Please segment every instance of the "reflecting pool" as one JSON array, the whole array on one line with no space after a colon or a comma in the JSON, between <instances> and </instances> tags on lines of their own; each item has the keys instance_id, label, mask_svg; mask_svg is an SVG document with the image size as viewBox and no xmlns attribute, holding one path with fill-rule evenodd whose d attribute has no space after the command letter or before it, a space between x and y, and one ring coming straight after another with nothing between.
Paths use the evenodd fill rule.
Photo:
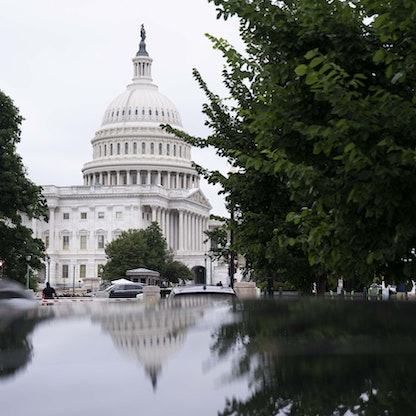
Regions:
<instances>
[{"instance_id":1,"label":"reflecting pool","mask_svg":"<svg viewBox=\"0 0 416 416\"><path fill-rule=\"evenodd\" d=\"M214 303L203 299L188 299L179 303L164 301L154 304L103 301L73 302L69 301L46 307L21 308L17 305L0 304L0 401L7 416L46 415L165 415L231 416L236 415L416 415L415 394L415 373L416 330L414 322L416 302L385 302L325 300L306 298L288 301L264 299Z\"/></svg>"}]
</instances>

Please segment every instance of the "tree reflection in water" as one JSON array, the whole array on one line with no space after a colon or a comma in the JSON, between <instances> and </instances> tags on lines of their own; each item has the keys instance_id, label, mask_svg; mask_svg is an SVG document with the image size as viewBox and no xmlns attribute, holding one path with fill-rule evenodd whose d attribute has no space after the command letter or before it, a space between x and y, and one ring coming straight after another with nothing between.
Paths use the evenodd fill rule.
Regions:
<instances>
[{"instance_id":1,"label":"tree reflection in water","mask_svg":"<svg viewBox=\"0 0 416 416\"><path fill-rule=\"evenodd\" d=\"M11 313L14 311L11 311L7 314L0 313L0 378L7 378L13 376L27 366L31 360L33 348L28 336L31 334L39 319L35 318L30 314L24 312L16 314Z\"/></svg>"},{"instance_id":2,"label":"tree reflection in water","mask_svg":"<svg viewBox=\"0 0 416 416\"><path fill-rule=\"evenodd\" d=\"M221 327L215 335L212 350L219 358L229 356L237 347L243 350L231 378L248 377L253 389L250 397L243 401L230 398L220 416L243 415L346 415L403 415L416 414L414 393L416 385L415 357L416 345L416 325L414 319L416 302L351 302L307 299L296 301L246 301L236 313L241 313L243 319Z\"/></svg>"}]
</instances>

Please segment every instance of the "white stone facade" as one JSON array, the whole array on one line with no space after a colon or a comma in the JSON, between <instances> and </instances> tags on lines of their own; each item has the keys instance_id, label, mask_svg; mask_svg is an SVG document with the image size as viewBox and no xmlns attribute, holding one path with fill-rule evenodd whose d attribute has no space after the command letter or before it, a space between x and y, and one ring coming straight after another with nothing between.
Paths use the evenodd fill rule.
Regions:
<instances>
[{"instance_id":1,"label":"white stone facade","mask_svg":"<svg viewBox=\"0 0 416 416\"><path fill-rule=\"evenodd\" d=\"M50 218L48 223L34 219L30 224L35 236L44 240L50 261L45 266L44 277L49 279L52 285L70 287L79 285L96 287L99 281L101 268L106 262L104 247L126 230L145 228L153 221L157 221L169 246L173 251L176 259L199 271L206 267L206 254L210 248L206 245L204 232L209 226L209 213L212 207L199 188L200 182L198 175L191 163L191 146L160 129L160 124L171 124L174 128L182 129L180 116L174 104L159 92L157 86L152 83L151 72L152 59L148 55L144 41L145 33L143 28L139 51L133 59L133 82L127 86L126 91L114 99L105 111L102 125L91 141L93 149L93 160L86 163L82 169L84 186L43 186L43 193L48 202Z\"/></svg>"}]
</instances>

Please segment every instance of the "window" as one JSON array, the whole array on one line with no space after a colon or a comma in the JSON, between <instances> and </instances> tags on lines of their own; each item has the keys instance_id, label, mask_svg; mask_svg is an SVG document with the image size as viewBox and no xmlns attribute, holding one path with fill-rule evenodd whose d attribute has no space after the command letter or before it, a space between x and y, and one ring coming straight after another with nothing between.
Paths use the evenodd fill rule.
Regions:
<instances>
[{"instance_id":1,"label":"window","mask_svg":"<svg viewBox=\"0 0 416 416\"><path fill-rule=\"evenodd\" d=\"M67 279L68 279L69 275L69 266L67 264L63 264L65 265L62 265L62 278Z\"/></svg>"},{"instance_id":2,"label":"window","mask_svg":"<svg viewBox=\"0 0 416 416\"><path fill-rule=\"evenodd\" d=\"M126 142L125 145L124 153L127 154L129 153L129 149L128 142Z\"/></svg>"},{"instance_id":3,"label":"window","mask_svg":"<svg viewBox=\"0 0 416 416\"><path fill-rule=\"evenodd\" d=\"M81 235L80 238L80 249L82 250L86 250L87 248L87 235Z\"/></svg>"},{"instance_id":4,"label":"window","mask_svg":"<svg viewBox=\"0 0 416 416\"><path fill-rule=\"evenodd\" d=\"M153 154L154 154L154 143L151 143L150 146L150 153Z\"/></svg>"},{"instance_id":5,"label":"window","mask_svg":"<svg viewBox=\"0 0 416 416\"><path fill-rule=\"evenodd\" d=\"M46 235L45 238L44 245L45 243L45 248L48 249L49 247L49 240L50 242L49 237L49 235Z\"/></svg>"},{"instance_id":6,"label":"window","mask_svg":"<svg viewBox=\"0 0 416 416\"><path fill-rule=\"evenodd\" d=\"M158 145L159 149L159 155L162 155L162 143L159 143L159 147Z\"/></svg>"},{"instance_id":7,"label":"window","mask_svg":"<svg viewBox=\"0 0 416 416\"><path fill-rule=\"evenodd\" d=\"M63 236L63 241L62 239L63 245L62 244L63 250L68 250L69 248L69 236Z\"/></svg>"},{"instance_id":8,"label":"window","mask_svg":"<svg viewBox=\"0 0 416 416\"><path fill-rule=\"evenodd\" d=\"M98 219L104 219L105 217L105 213L103 212L98 212Z\"/></svg>"},{"instance_id":9,"label":"window","mask_svg":"<svg viewBox=\"0 0 416 416\"><path fill-rule=\"evenodd\" d=\"M122 213L121 211L117 211L115 214L115 218L118 219L122 219Z\"/></svg>"},{"instance_id":10,"label":"window","mask_svg":"<svg viewBox=\"0 0 416 416\"><path fill-rule=\"evenodd\" d=\"M137 142L134 142L133 145L133 154L137 154Z\"/></svg>"},{"instance_id":11,"label":"window","mask_svg":"<svg viewBox=\"0 0 416 416\"><path fill-rule=\"evenodd\" d=\"M87 212L81 212L80 215L80 219L85 220L87 219Z\"/></svg>"},{"instance_id":12,"label":"window","mask_svg":"<svg viewBox=\"0 0 416 416\"><path fill-rule=\"evenodd\" d=\"M104 249L104 235L99 235L98 238L98 249Z\"/></svg>"},{"instance_id":13,"label":"window","mask_svg":"<svg viewBox=\"0 0 416 416\"><path fill-rule=\"evenodd\" d=\"M167 144L166 149L166 154L169 155L170 155L170 144Z\"/></svg>"},{"instance_id":14,"label":"window","mask_svg":"<svg viewBox=\"0 0 416 416\"><path fill-rule=\"evenodd\" d=\"M176 149L177 151L176 143L173 147L173 154L176 158Z\"/></svg>"},{"instance_id":15,"label":"window","mask_svg":"<svg viewBox=\"0 0 416 416\"><path fill-rule=\"evenodd\" d=\"M79 268L79 276L80 278L85 279L86 277L86 266L85 264L81 264Z\"/></svg>"},{"instance_id":16,"label":"window","mask_svg":"<svg viewBox=\"0 0 416 416\"><path fill-rule=\"evenodd\" d=\"M146 146L145 142L142 142L142 154L145 154L146 152Z\"/></svg>"},{"instance_id":17,"label":"window","mask_svg":"<svg viewBox=\"0 0 416 416\"><path fill-rule=\"evenodd\" d=\"M111 142L110 147L110 155L113 155L113 145Z\"/></svg>"},{"instance_id":18,"label":"window","mask_svg":"<svg viewBox=\"0 0 416 416\"><path fill-rule=\"evenodd\" d=\"M63 213L63 219L65 220L69 220L70 216L69 213Z\"/></svg>"},{"instance_id":19,"label":"window","mask_svg":"<svg viewBox=\"0 0 416 416\"><path fill-rule=\"evenodd\" d=\"M117 155L120 155L121 151L121 147L120 143L117 143Z\"/></svg>"}]
</instances>

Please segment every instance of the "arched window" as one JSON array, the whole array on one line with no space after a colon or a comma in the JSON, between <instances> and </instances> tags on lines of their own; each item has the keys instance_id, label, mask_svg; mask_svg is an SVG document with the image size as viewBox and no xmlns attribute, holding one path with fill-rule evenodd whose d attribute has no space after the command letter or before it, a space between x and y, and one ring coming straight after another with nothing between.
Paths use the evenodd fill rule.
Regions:
<instances>
[{"instance_id":1,"label":"arched window","mask_svg":"<svg viewBox=\"0 0 416 416\"><path fill-rule=\"evenodd\" d=\"M134 142L133 145L133 154L137 154L137 142Z\"/></svg>"},{"instance_id":2,"label":"arched window","mask_svg":"<svg viewBox=\"0 0 416 416\"><path fill-rule=\"evenodd\" d=\"M154 145L153 141L150 145L150 153L153 154L154 154Z\"/></svg>"},{"instance_id":3,"label":"arched window","mask_svg":"<svg viewBox=\"0 0 416 416\"><path fill-rule=\"evenodd\" d=\"M142 142L142 154L145 154L146 152L146 146L145 142Z\"/></svg>"},{"instance_id":4,"label":"arched window","mask_svg":"<svg viewBox=\"0 0 416 416\"><path fill-rule=\"evenodd\" d=\"M128 142L125 142L125 146L124 153L127 154L129 153L129 149Z\"/></svg>"},{"instance_id":5,"label":"arched window","mask_svg":"<svg viewBox=\"0 0 416 416\"><path fill-rule=\"evenodd\" d=\"M162 143L159 143L159 147L158 145L159 149L159 155L162 155Z\"/></svg>"}]
</instances>

